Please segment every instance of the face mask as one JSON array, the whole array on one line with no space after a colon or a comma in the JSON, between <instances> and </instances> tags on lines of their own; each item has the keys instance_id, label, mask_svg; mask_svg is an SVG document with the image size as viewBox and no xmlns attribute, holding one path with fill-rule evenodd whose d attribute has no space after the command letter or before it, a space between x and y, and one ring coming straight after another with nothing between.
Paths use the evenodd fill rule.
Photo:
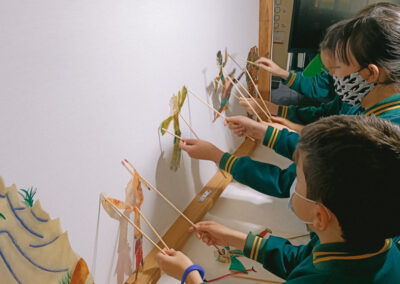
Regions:
<instances>
[{"instance_id":1,"label":"face mask","mask_svg":"<svg viewBox=\"0 0 400 284\"><path fill-rule=\"evenodd\" d=\"M339 78L333 74L335 92L337 93L343 102L353 105L360 105L361 101L376 85L376 83L368 83L359 73L362 69L356 72L343 77Z\"/></svg>"},{"instance_id":2,"label":"face mask","mask_svg":"<svg viewBox=\"0 0 400 284\"><path fill-rule=\"evenodd\" d=\"M314 223L305 221L298 217L295 211L294 210L292 202L293 195L296 195L302 199L306 201L310 202L314 204L318 204L319 203L315 201L307 198L301 195L295 190L297 182L297 177L293 182L291 187L290 190L290 197L289 201L288 206L293 212L303 223L312 225ZM330 220L330 215L327 211L328 217Z\"/></svg>"}]
</instances>

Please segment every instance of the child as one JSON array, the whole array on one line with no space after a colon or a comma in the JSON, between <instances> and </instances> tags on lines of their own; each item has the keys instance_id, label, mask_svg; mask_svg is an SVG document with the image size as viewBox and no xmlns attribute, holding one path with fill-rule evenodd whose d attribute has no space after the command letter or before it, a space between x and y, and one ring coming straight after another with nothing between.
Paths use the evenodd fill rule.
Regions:
<instances>
[{"instance_id":1,"label":"child","mask_svg":"<svg viewBox=\"0 0 400 284\"><path fill-rule=\"evenodd\" d=\"M320 54L322 63L325 68L318 75L311 77L305 77L302 72L289 72L283 69L271 60L263 57L256 61L256 62L260 67L274 75L281 77L283 83L292 89L316 101L320 101L324 99L330 99L335 101L334 106L338 108L341 108L341 103L334 91L334 83L332 75L334 74L336 68L335 55L336 42L341 35L342 28L346 21L341 21L329 27L325 36L320 45ZM249 113L253 114L251 108L249 107L249 103L252 105L253 109L260 113L261 112L253 100L241 98L240 103ZM266 104L273 115L279 115L278 105L265 101Z\"/></svg>"},{"instance_id":2,"label":"child","mask_svg":"<svg viewBox=\"0 0 400 284\"><path fill-rule=\"evenodd\" d=\"M297 217L305 223L311 232L311 240L307 245L295 246L285 239L273 236L262 238L251 233L246 234L230 229L211 221L200 222L189 230L196 231L197 237L208 245L233 246L244 251L244 255L263 264L266 269L291 283L400 283L400 271L397 266L400 261L400 253L397 243L399 239L400 228L393 216L397 216L398 206L398 176L400 172L400 128L386 120L371 116L341 116L328 117L306 126L302 132L295 154L297 165L298 180L294 194L291 199L292 208ZM202 278L196 270L202 271L201 267L193 266L191 260L179 252L167 251L167 255L158 254L157 259L161 269L169 275L178 279L190 273L186 283L202 283Z\"/></svg>"},{"instance_id":3,"label":"child","mask_svg":"<svg viewBox=\"0 0 400 284\"><path fill-rule=\"evenodd\" d=\"M349 85L359 92L343 92L341 100L359 100L361 104L355 104L350 107L342 108L339 113L349 115L375 115L400 125L400 93L398 93L398 87L400 83L400 25L400 9L394 10L382 10L380 6L381 12L365 16L353 19L346 23L343 28L343 38L338 46L337 55L338 59L335 74L338 78L338 85L343 89L349 89ZM284 170L272 165L251 160L248 156L239 158L226 152L216 163L223 169L231 173L236 180L266 194L278 197L289 197L290 190L296 177L295 164ZM264 145L274 150L279 154L291 159L300 134L286 130L276 124L263 125L244 117L231 117L227 119L230 128L238 135L246 135L261 139ZM182 149L187 150L192 157L199 156L199 150L203 159L215 158L216 151L214 146L203 141L191 140L186 140L186 146L181 143ZM363 90L373 88L368 93ZM326 116L321 111L321 116ZM208 153L214 153L208 157Z\"/></svg>"}]
</instances>

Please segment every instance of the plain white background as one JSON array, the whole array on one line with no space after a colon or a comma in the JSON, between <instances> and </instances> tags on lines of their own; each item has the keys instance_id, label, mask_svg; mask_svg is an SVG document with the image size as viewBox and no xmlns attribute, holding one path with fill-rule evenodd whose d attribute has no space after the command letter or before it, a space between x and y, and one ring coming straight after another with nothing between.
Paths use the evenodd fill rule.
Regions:
<instances>
[{"instance_id":1,"label":"plain white background","mask_svg":"<svg viewBox=\"0 0 400 284\"><path fill-rule=\"evenodd\" d=\"M121 159L128 158L142 174L182 210L217 170L210 162L192 160L183 152L180 170L174 172L169 169L173 138L167 134L159 139L157 129L161 121L169 115L169 98L184 85L210 101L205 89L218 73L215 58L216 52L227 47L229 52L245 57L249 49L258 43L258 0L191 0L157 1L121 0L40 0L36 1L0 1L0 173L7 185L15 183L18 188L35 187L43 208L54 218L60 217L63 229L68 231L72 248L86 260L91 268L97 218L99 193L104 192L116 198L124 199L124 189L130 177L120 163ZM213 112L189 95L182 112L202 138L211 141L225 151L234 151L241 141L223 127L223 120L212 123ZM102 211L95 283L106 283L114 262L113 251L119 224ZM143 211L160 233L164 233L177 217L176 213L153 192L145 191ZM237 212L237 204L225 202L223 212ZM231 97L231 109L227 114L244 112ZM189 130L182 122L181 127L183 137L191 137ZM200 250L205 247L191 239L190 244ZM219 274L227 273L227 267L222 267ZM151 248L145 241L145 254ZM225 214L222 220L228 219L230 214ZM203 259L214 259L208 255Z\"/></svg>"}]
</instances>

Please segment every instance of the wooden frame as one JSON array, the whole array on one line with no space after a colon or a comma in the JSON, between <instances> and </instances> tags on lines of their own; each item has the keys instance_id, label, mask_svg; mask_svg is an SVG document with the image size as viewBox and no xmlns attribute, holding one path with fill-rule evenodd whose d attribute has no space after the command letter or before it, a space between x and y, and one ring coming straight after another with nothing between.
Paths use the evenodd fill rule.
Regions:
<instances>
[{"instance_id":1,"label":"wooden frame","mask_svg":"<svg viewBox=\"0 0 400 284\"><path fill-rule=\"evenodd\" d=\"M202 190L192 201L185 210L184 214L195 223L201 220L213 206L221 194L232 180L232 175L224 176L219 170L211 179ZM273 15L273 0L260 0L260 5L259 9L260 13L259 40L259 50L260 56L271 58L272 37ZM158 252L157 248L153 248L145 258L143 266L136 277L136 273L133 273L128 279L125 284L131 284L135 283L140 284L148 283L155 284L159 280L161 273L156 261L155 257ZM176 250L181 250L190 236L188 229L190 225L183 217L179 216L163 237L164 241L172 248ZM270 92L271 78L269 73L261 70L259 74L259 89L261 94L264 99L269 100L270 96ZM241 156L247 156L253 153L258 144L246 138L245 140L236 151L234 155Z\"/></svg>"}]
</instances>

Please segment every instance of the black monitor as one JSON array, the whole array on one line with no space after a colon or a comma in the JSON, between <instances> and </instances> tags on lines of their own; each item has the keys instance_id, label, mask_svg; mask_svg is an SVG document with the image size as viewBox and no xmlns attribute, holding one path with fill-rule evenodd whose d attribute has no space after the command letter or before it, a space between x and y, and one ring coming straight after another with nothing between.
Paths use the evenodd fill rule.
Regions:
<instances>
[{"instance_id":1,"label":"black monitor","mask_svg":"<svg viewBox=\"0 0 400 284\"><path fill-rule=\"evenodd\" d=\"M316 53L319 49L319 44L323 38L328 27L340 20L353 17L359 10L370 4L380 2L389 2L400 3L400 0L389 1L359 0L294 0L294 3L289 43L289 52L298 53Z\"/></svg>"}]
</instances>

